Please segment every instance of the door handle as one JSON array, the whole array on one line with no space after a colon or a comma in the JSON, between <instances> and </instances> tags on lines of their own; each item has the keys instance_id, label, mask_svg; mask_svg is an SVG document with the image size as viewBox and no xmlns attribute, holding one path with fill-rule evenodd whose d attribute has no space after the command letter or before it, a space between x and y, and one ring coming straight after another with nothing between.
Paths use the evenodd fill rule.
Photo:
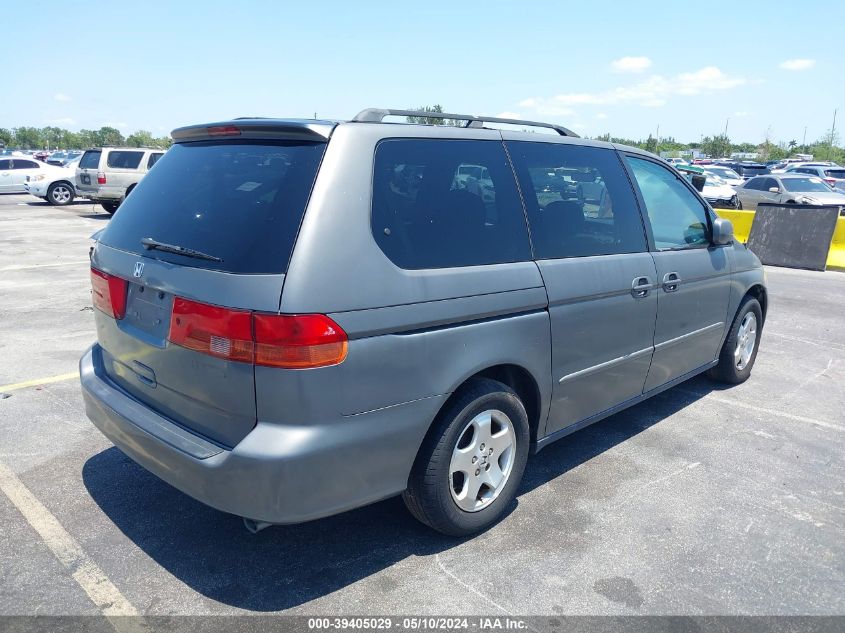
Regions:
<instances>
[{"instance_id":1,"label":"door handle","mask_svg":"<svg viewBox=\"0 0 845 633\"><path fill-rule=\"evenodd\" d=\"M634 278L632 283L631 294L636 298L642 298L647 296L649 292L653 287L650 277L644 276Z\"/></svg>"},{"instance_id":2,"label":"door handle","mask_svg":"<svg viewBox=\"0 0 845 633\"><path fill-rule=\"evenodd\" d=\"M680 275L676 272L669 272L664 275L663 280L662 286L665 292L674 292L678 290L678 288L682 281Z\"/></svg>"}]
</instances>

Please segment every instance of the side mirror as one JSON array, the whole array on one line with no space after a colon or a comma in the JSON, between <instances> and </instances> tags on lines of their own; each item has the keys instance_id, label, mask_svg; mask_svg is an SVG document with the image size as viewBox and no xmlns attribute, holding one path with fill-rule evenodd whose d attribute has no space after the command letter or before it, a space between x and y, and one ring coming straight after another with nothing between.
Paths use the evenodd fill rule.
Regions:
<instances>
[{"instance_id":1,"label":"side mirror","mask_svg":"<svg viewBox=\"0 0 845 633\"><path fill-rule=\"evenodd\" d=\"M774 193L779 193L780 191L779 187L770 187L768 190L769 192Z\"/></svg>"},{"instance_id":2,"label":"side mirror","mask_svg":"<svg viewBox=\"0 0 845 633\"><path fill-rule=\"evenodd\" d=\"M697 191L702 192L705 186L706 180L706 176L699 174L693 174L691 180L693 186Z\"/></svg>"},{"instance_id":3,"label":"side mirror","mask_svg":"<svg viewBox=\"0 0 845 633\"><path fill-rule=\"evenodd\" d=\"M731 221L723 218L716 218L712 224L712 243L716 245L723 245L730 244L734 239L734 230Z\"/></svg>"}]
</instances>

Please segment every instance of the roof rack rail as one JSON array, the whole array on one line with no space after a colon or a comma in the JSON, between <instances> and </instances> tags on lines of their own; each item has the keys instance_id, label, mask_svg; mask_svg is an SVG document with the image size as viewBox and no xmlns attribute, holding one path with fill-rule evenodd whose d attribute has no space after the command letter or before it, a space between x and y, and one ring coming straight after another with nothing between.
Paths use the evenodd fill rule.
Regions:
<instances>
[{"instance_id":1,"label":"roof rack rail","mask_svg":"<svg viewBox=\"0 0 845 633\"><path fill-rule=\"evenodd\" d=\"M525 120L461 114L408 110L388 109L368 108L358 113L351 121L356 122L382 122L386 116L417 117L466 121L465 127L482 127L484 123L502 123L506 124L545 128L554 130L562 136L577 137L579 136L567 128L554 124Z\"/></svg>"}]
</instances>

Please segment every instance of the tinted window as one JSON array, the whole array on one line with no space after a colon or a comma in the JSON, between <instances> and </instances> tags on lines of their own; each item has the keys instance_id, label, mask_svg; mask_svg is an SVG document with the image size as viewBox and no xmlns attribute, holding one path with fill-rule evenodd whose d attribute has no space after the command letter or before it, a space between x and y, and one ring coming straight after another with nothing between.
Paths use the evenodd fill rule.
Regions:
<instances>
[{"instance_id":1,"label":"tinted window","mask_svg":"<svg viewBox=\"0 0 845 633\"><path fill-rule=\"evenodd\" d=\"M647 160L631 157L625 157L632 169L644 201L654 237L655 246L660 250L694 247L709 244L709 237L707 211L702 203L674 173L659 164Z\"/></svg>"},{"instance_id":2,"label":"tinted window","mask_svg":"<svg viewBox=\"0 0 845 633\"><path fill-rule=\"evenodd\" d=\"M0 170L7 170L11 169L11 161L9 160L0 160Z\"/></svg>"},{"instance_id":3,"label":"tinted window","mask_svg":"<svg viewBox=\"0 0 845 633\"><path fill-rule=\"evenodd\" d=\"M372 230L376 241L387 256L398 266L408 269L438 268L512 262L531 260L530 249L523 211L513 174L500 141L393 139L380 142L376 149L373 191Z\"/></svg>"},{"instance_id":4,"label":"tinted window","mask_svg":"<svg viewBox=\"0 0 845 633\"><path fill-rule=\"evenodd\" d=\"M845 179L845 170L841 169L829 169L825 171L825 175L830 178Z\"/></svg>"},{"instance_id":5,"label":"tinted window","mask_svg":"<svg viewBox=\"0 0 845 633\"><path fill-rule=\"evenodd\" d=\"M161 153L154 153L149 156L149 158L147 164L147 169L149 169L164 155Z\"/></svg>"},{"instance_id":6,"label":"tinted window","mask_svg":"<svg viewBox=\"0 0 845 633\"><path fill-rule=\"evenodd\" d=\"M98 149L97 151L86 151L83 155L80 161L79 168L84 169L98 169L101 153Z\"/></svg>"},{"instance_id":7,"label":"tinted window","mask_svg":"<svg viewBox=\"0 0 845 633\"><path fill-rule=\"evenodd\" d=\"M16 159L12 161L12 168L17 170L18 169L33 169L41 167L38 163L32 161Z\"/></svg>"},{"instance_id":8,"label":"tinted window","mask_svg":"<svg viewBox=\"0 0 845 633\"><path fill-rule=\"evenodd\" d=\"M285 271L310 191L325 147L323 143L286 142L270 143L201 142L174 145L132 192L109 223L101 239L106 245L183 265L242 273L279 273ZM140 242L145 237L196 250L221 258L222 262L195 259L156 250L144 251Z\"/></svg>"},{"instance_id":9,"label":"tinted window","mask_svg":"<svg viewBox=\"0 0 845 633\"><path fill-rule=\"evenodd\" d=\"M507 147L518 173L528 212L535 257L542 259L638 252L647 250L645 234L633 191L617 155L613 150L564 144L531 142L508 142Z\"/></svg>"},{"instance_id":10,"label":"tinted window","mask_svg":"<svg viewBox=\"0 0 845 633\"><path fill-rule=\"evenodd\" d=\"M107 156L107 166L110 168L136 169L139 165L144 153L136 151L110 151Z\"/></svg>"},{"instance_id":11,"label":"tinted window","mask_svg":"<svg viewBox=\"0 0 845 633\"><path fill-rule=\"evenodd\" d=\"M761 178L760 180L761 184L761 188L763 191L767 191L772 188L781 188L777 180L773 178Z\"/></svg>"},{"instance_id":12,"label":"tinted window","mask_svg":"<svg viewBox=\"0 0 845 633\"><path fill-rule=\"evenodd\" d=\"M762 191L767 189L764 185L767 179L760 177L756 177L747 181L742 185L744 189L757 190Z\"/></svg>"}]
</instances>

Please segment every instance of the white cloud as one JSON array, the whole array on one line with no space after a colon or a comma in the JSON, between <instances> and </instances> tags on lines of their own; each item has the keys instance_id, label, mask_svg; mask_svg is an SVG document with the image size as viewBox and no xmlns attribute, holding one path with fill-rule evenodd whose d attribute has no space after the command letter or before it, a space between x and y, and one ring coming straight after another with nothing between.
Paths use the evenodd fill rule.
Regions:
<instances>
[{"instance_id":1,"label":"white cloud","mask_svg":"<svg viewBox=\"0 0 845 633\"><path fill-rule=\"evenodd\" d=\"M537 99L533 98L528 98L519 102L518 105L521 107L535 107L537 104Z\"/></svg>"},{"instance_id":2,"label":"white cloud","mask_svg":"<svg viewBox=\"0 0 845 633\"><path fill-rule=\"evenodd\" d=\"M633 73L642 73L652 66L652 62L648 57L642 56L628 56L612 61L611 66L616 72Z\"/></svg>"},{"instance_id":3,"label":"white cloud","mask_svg":"<svg viewBox=\"0 0 845 633\"><path fill-rule=\"evenodd\" d=\"M807 70L815 66L817 60L811 59L798 59L787 60L778 65L783 69L793 71Z\"/></svg>"},{"instance_id":4,"label":"white cloud","mask_svg":"<svg viewBox=\"0 0 845 633\"><path fill-rule=\"evenodd\" d=\"M601 120L605 120L609 118L607 114L602 112L600 112L595 115L595 119Z\"/></svg>"},{"instance_id":5,"label":"white cloud","mask_svg":"<svg viewBox=\"0 0 845 633\"><path fill-rule=\"evenodd\" d=\"M71 97L64 93L58 93L54 94L54 100L61 102L66 102L71 101Z\"/></svg>"},{"instance_id":6,"label":"white cloud","mask_svg":"<svg viewBox=\"0 0 845 633\"><path fill-rule=\"evenodd\" d=\"M68 117L60 117L62 118L51 119L46 122L52 125L72 125L76 123L75 119Z\"/></svg>"},{"instance_id":7,"label":"white cloud","mask_svg":"<svg viewBox=\"0 0 845 633\"><path fill-rule=\"evenodd\" d=\"M682 73L672 77L653 75L637 83L595 93L567 93L545 98L533 97L520 102L521 106L534 108L539 114L573 114L568 108L575 105L601 105L634 104L646 107L658 107L664 105L672 96L695 96L728 90L748 83L747 78L728 76L715 66L709 66L692 72Z\"/></svg>"},{"instance_id":8,"label":"white cloud","mask_svg":"<svg viewBox=\"0 0 845 633\"><path fill-rule=\"evenodd\" d=\"M128 123L124 122L106 122L102 124L105 127L122 128L126 128Z\"/></svg>"},{"instance_id":9,"label":"white cloud","mask_svg":"<svg viewBox=\"0 0 845 633\"><path fill-rule=\"evenodd\" d=\"M524 117L520 114L515 112L506 111L500 113L495 116L498 118L521 119Z\"/></svg>"}]
</instances>

